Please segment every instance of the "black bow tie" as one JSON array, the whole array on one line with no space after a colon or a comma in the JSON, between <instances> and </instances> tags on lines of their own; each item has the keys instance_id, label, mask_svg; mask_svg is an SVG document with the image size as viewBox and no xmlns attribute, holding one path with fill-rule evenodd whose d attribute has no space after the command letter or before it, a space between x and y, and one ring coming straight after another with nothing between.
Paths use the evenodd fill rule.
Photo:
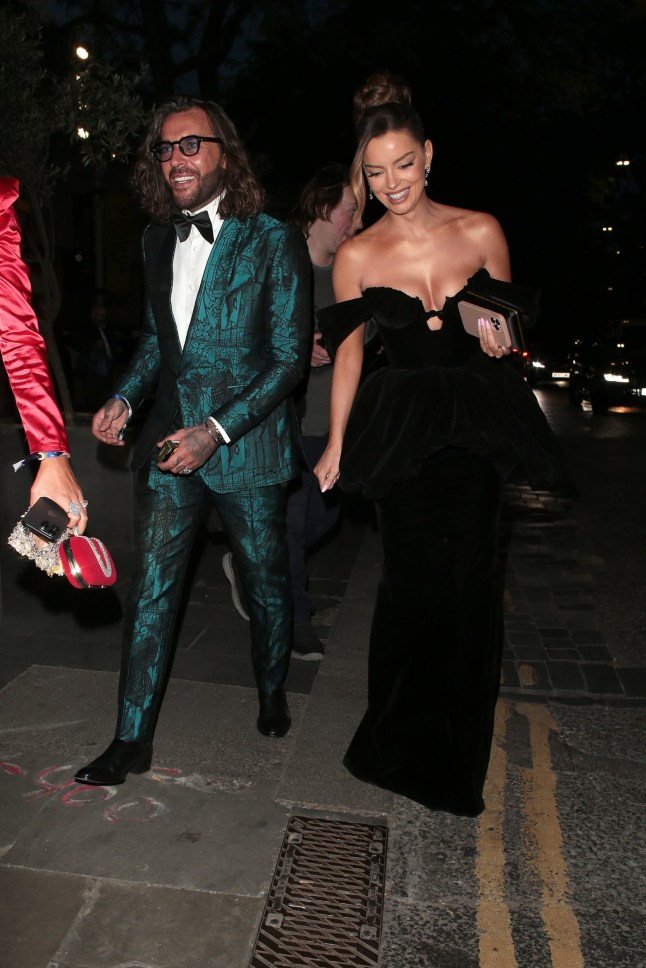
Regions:
<instances>
[{"instance_id":1,"label":"black bow tie","mask_svg":"<svg viewBox=\"0 0 646 968\"><path fill-rule=\"evenodd\" d=\"M214 240L214 233L210 217L208 212L204 211L194 215L186 215L181 212L174 214L172 219L178 239L181 243L186 240L190 233L191 226L195 225L206 241L213 244Z\"/></svg>"}]
</instances>

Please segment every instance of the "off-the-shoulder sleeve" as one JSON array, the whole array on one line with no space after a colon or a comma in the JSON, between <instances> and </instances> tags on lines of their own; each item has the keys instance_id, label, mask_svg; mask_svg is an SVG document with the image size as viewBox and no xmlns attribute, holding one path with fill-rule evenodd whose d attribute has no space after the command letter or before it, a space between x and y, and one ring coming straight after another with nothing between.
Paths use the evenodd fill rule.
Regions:
<instances>
[{"instance_id":1,"label":"off-the-shoulder sleeve","mask_svg":"<svg viewBox=\"0 0 646 968\"><path fill-rule=\"evenodd\" d=\"M326 349L333 358L339 346L355 329L371 317L372 313L366 297L362 296L354 299L337 303L317 311L317 319L325 340Z\"/></svg>"}]
</instances>

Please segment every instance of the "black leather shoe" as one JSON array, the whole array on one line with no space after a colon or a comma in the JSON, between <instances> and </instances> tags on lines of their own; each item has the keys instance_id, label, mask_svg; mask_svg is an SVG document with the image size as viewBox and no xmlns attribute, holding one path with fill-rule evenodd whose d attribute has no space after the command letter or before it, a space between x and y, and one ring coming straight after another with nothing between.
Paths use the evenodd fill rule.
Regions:
<instances>
[{"instance_id":1,"label":"black leather shoe","mask_svg":"<svg viewBox=\"0 0 646 968\"><path fill-rule=\"evenodd\" d=\"M291 725L291 719L284 689L280 688L270 693L259 691L259 714L257 722L257 728L262 735L279 738L283 736L288 732Z\"/></svg>"},{"instance_id":2,"label":"black leather shoe","mask_svg":"<svg viewBox=\"0 0 646 968\"><path fill-rule=\"evenodd\" d=\"M128 773L140 774L150 770L152 755L152 745L148 742L128 742L118 739L114 739L107 749L87 766L81 768L76 774L74 778L77 782L92 785L116 785L124 783Z\"/></svg>"}]
</instances>

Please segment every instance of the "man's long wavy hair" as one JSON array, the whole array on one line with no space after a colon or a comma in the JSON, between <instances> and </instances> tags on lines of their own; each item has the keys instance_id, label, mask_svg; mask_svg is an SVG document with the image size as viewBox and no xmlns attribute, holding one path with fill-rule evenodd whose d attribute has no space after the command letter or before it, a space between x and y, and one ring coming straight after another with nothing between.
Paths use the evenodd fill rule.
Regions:
<instances>
[{"instance_id":1,"label":"man's long wavy hair","mask_svg":"<svg viewBox=\"0 0 646 968\"><path fill-rule=\"evenodd\" d=\"M223 195L217 211L222 218L234 217L241 219L257 214L264 206L264 192L252 171L245 151L235 126L221 107L214 102L178 94L167 100L155 111L144 140L140 148L132 179L132 183L144 209L154 222L165 223L169 221L175 208L170 189L163 177L160 163L151 151L152 146L161 140L161 127L169 115L198 108L204 111L213 135L224 139L221 148L226 160L226 167L223 173Z\"/></svg>"}]
</instances>

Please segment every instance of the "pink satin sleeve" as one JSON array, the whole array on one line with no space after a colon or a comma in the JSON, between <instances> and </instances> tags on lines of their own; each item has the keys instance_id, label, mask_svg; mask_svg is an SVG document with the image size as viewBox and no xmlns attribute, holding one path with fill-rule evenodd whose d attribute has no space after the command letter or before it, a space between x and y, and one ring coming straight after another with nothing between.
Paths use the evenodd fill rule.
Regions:
<instances>
[{"instance_id":1,"label":"pink satin sleeve","mask_svg":"<svg viewBox=\"0 0 646 968\"><path fill-rule=\"evenodd\" d=\"M12 204L18 196L19 186L16 179L0 178L0 351L25 431L30 453L47 450L69 451L68 441L61 414L56 401L43 338L39 330L37 320L31 306L31 291L28 270L20 254L20 229Z\"/></svg>"}]
</instances>

